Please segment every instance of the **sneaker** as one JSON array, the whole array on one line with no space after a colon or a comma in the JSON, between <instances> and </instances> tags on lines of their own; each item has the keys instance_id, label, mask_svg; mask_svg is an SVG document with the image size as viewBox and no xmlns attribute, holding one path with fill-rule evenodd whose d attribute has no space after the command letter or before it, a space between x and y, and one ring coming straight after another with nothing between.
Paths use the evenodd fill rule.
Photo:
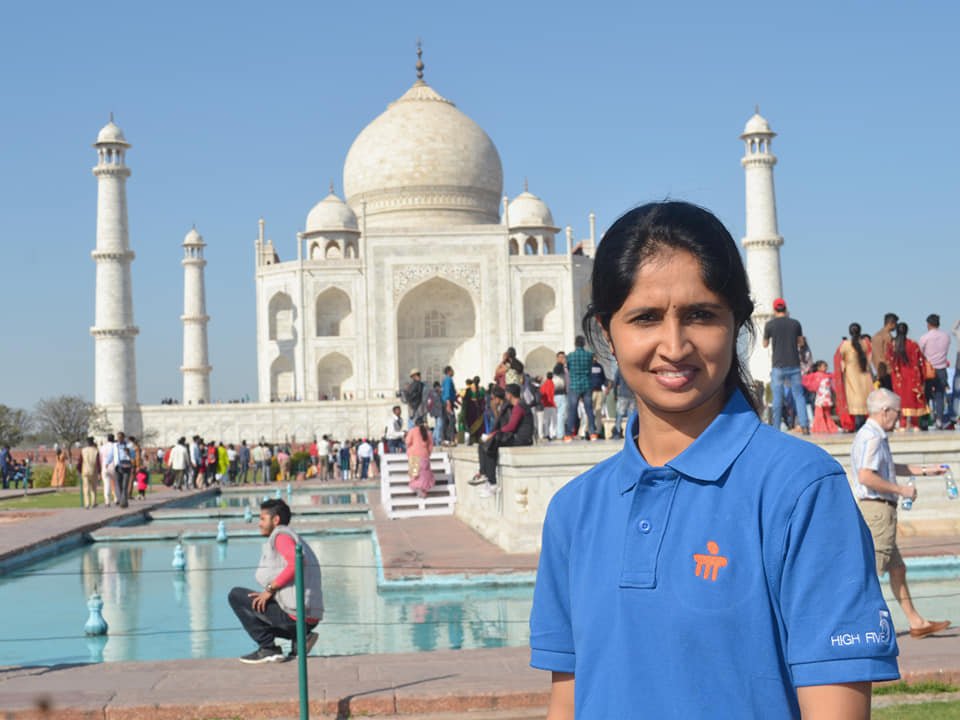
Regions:
<instances>
[{"instance_id":1,"label":"sneaker","mask_svg":"<svg viewBox=\"0 0 960 720\"><path fill-rule=\"evenodd\" d=\"M495 495L500 493L502 487L498 483L496 484L487 482L491 493Z\"/></svg>"},{"instance_id":2,"label":"sneaker","mask_svg":"<svg viewBox=\"0 0 960 720\"><path fill-rule=\"evenodd\" d=\"M472 479L468 480L468 484L475 486L487 484L488 480L486 476L479 473L476 473Z\"/></svg>"},{"instance_id":3,"label":"sneaker","mask_svg":"<svg viewBox=\"0 0 960 720\"><path fill-rule=\"evenodd\" d=\"M280 648L276 646L266 648L259 648L255 651L239 658L241 662L249 664L258 664L272 662L281 662L287 659Z\"/></svg>"},{"instance_id":4,"label":"sneaker","mask_svg":"<svg viewBox=\"0 0 960 720\"><path fill-rule=\"evenodd\" d=\"M595 441L600 439L600 438L599 434L595 433L591 433L589 437L590 441Z\"/></svg>"},{"instance_id":5,"label":"sneaker","mask_svg":"<svg viewBox=\"0 0 960 720\"><path fill-rule=\"evenodd\" d=\"M563 440L564 443L569 443L573 441L573 437L570 435L564 435Z\"/></svg>"},{"instance_id":6,"label":"sneaker","mask_svg":"<svg viewBox=\"0 0 960 720\"><path fill-rule=\"evenodd\" d=\"M309 656L311 651L318 639L318 634L315 632L308 632L306 636L305 649L305 655ZM297 643L295 639L292 644L290 653L287 655L287 659L293 659L297 657Z\"/></svg>"},{"instance_id":7,"label":"sneaker","mask_svg":"<svg viewBox=\"0 0 960 720\"><path fill-rule=\"evenodd\" d=\"M810 428L806 426L803 426L801 431L803 436L809 436L811 433Z\"/></svg>"},{"instance_id":8,"label":"sneaker","mask_svg":"<svg viewBox=\"0 0 960 720\"><path fill-rule=\"evenodd\" d=\"M492 497L491 485L486 482L479 488L478 493L479 497L486 498Z\"/></svg>"}]
</instances>

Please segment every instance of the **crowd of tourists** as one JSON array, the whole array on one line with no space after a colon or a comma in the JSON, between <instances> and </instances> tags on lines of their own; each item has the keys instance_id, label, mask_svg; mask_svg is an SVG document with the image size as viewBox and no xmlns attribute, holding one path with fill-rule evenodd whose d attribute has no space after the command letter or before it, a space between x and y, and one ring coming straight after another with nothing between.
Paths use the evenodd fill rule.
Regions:
<instances>
[{"instance_id":1,"label":"crowd of tourists","mask_svg":"<svg viewBox=\"0 0 960 720\"><path fill-rule=\"evenodd\" d=\"M789 316L785 301L779 297L774 303L775 315L764 328L764 344L772 343L771 401L769 419L773 426L818 433L855 432L863 425L868 415L867 398L872 389L883 388L893 391L900 398L901 414L895 430L955 429L960 411L960 380L949 360L951 335L940 329L940 315L930 314L926 319L926 331L916 341L909 336L909 326L894 313L886 313L881 328L871 336L863 332L860 323L851 323L834 354L832 367L824 360L815 360L798 320ZM960 350L960 324L959 320L952 329ZM960 363L959 351L955 360Z\"/></svg>"},{"instance_id":2,"label":"crowd of tourists","mask_svg":"<svg viewBox=\"0 0 960 720\"><path fill-rule=\"evenodd\" d=\"M188 440L182 436L173 446L144 450L136 438L110 433L99 447L92 437L88 438L77 462L84 507L96 507L101 496L103 504L127 507L130 499L144 499L152 478L176 490L198 489L231 484L248 484L257 485L313 478L348 482L378 477L379 456L388 450L384 441L372 443L366 439L337 440L327 435L309 444L299 445L242 441L238 444L207 440L197 435Z\"/></svg>"}]
</instances>

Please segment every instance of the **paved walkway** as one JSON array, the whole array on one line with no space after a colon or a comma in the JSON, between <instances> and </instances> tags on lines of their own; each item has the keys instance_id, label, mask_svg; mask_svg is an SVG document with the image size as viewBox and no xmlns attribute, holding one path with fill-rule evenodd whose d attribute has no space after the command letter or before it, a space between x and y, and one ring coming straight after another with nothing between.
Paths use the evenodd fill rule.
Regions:
<instances>
[{"instance_id":1,"label":"paved walkway","mask_svg":"<svg viewBox=\"0 0 960 720\"><path fill-rule=\"evenodd\" d=\"M130 720L136 718L191 720L282 720L298 718L297 664L246 666L231 658L158 662L125 662L45 668L0 668L0 718ZM387 718L446 720L468 716L477 720L524 720L544 718L549 688L549 675L529 668L527 648L444 650L427 653L308 658L311 718L344 718L366 715ZM378 509L376 493L368 492L388 579L448 572L461 573L466 565L484 572L533 570L535 557L507 555L450 516L389 522ZM15 553L134 515L183 496L163 488L125 510L110 508L0 513L0 560ZM907 680L940 679L960 684L960 629L922 640L900 637L901 671ZM904 538L904 550L913 555L960 554L960 541L956 536Z\"/></svg>"}]
</instances>

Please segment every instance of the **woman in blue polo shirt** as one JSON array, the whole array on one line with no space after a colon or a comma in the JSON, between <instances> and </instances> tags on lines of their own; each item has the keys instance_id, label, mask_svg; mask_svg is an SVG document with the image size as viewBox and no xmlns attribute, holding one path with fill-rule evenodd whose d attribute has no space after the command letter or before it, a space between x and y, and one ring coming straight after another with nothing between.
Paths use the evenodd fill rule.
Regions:
<instances>
[{"instance_id":1,"label":"woman in blue polo shirt","mask_svg":"<svg viewBox=\"0 0 960 720\"><path fill-rule=\"evenodd\" d=\"M868 718L871 681L898 678L896 638L875 572L871 539L853 500L842 468L820 448L761 424L750 399L749 380L737 352L737 340L751 329L752 304L746 274L734 240L713 214L684 202L644 205L625 214L606 233L594 258L592 301L584 327L596 348L609 348L637 401L622 451L566 485L553 497L546 516L531 622L532 666L554 673L548 720L634 718Z\"/></svg>"}]
</instances>

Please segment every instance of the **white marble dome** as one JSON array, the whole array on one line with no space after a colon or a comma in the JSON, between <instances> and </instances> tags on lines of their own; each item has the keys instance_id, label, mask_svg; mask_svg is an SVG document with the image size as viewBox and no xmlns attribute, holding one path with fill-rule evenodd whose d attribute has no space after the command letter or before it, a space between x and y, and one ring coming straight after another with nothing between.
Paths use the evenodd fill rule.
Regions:
<instances>
[{"instance_id":1,"label":"white marble dome","mask_svg":"<svg viewBox=\"0 0 960 720\"><path fill-rule=\"evenodd\" d=\"M193 227L186 235L183 242L183 246L192 245L203 245L204 243L202 235Z\"/></svg>"},{"instance_id":2,"label":"white marble dome","mask_svg":"<svg viewBox=\"0 0 960 720\"><path fill-rule=\"evenodd\" d=\"M111 120L99 131L96 143L103 143L128 144L121 129Z\"/></svg>"},{"instance_id":3,"label":"white marble dome","mask_svg":"<svg viewBox=\"0 0 960 720\"><path fill-rule=\"evenodd\" d=\"M358 213L365 212L367 227L410 227L488 224L499 222L499 204L502 191L502 165L497 149L482 128L424 82L420 80L364 129L353 142L345 161L343 185L347 203Z\"/></svg>"},{"instance_id":4,"label":"white marble dome","mask_svg":"<svg viewBox=\"0 0 960 720\"><path fill-rule=\"evenodd\" d=\"M307 215L305 233L339 231L347 230L358 231L358 224L356 215L346 203L331 191L329 195L315 205Z\"/></svg>"},{"instance_id":5,"label":"white marble dome","mask_svg":"<svg viewBox=\"0 0 960 720\"><path fill-rule=\"evenodd\" d=\"M507 209L507 219L511 228L520 227L553 227L554 222L551 212L545 202L535 195L526 190L510 202Z\"/></svg>"},{"instance_id":6,"label":"white marble dome","mask_svg":"<svg viewBox=\"0 0 960 720\"><path fill-rule=\"evenodd\" d=\"M743 131L743 135L752 135L756 134L773 135L775 134L771 129L767 120L756 111L753 116L748 120Z\"/></svg>"}]
</instances>

